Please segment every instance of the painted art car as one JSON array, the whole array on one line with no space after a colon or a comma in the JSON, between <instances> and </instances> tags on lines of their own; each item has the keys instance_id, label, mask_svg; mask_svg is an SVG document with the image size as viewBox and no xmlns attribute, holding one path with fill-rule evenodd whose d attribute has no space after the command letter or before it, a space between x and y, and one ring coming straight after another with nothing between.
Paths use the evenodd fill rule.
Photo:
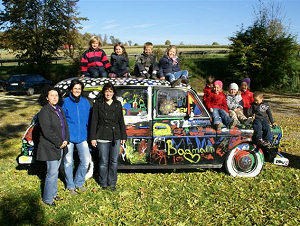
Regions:
<instances>
[{"instance_id":1,"label":"painted art car","mask_svg":"<svg viewBox=\"0 0 300 226\"><path fill-rule=\"evenodd\" d=\"M273 139L272 148L267 151L256 146L252 141L253 130L250 125L239 124L234 129L223 128L219 131L215 130L211 124L212 120L210 115L197 94L190 86L182 85L172 88L167 81L127 78L110 79L106 78L80 78L85 85L83 95L94 101L98 98L103 85L109 81L113 83L117 90L117 98L122 104L128 139L121 147L119 155L119 169L166 169L189 168L224 168L231 176L254 177L261 172L264 162L264 153L277 153L280 140L282 136L282 131L280 127L272 128ZM33 163L36 150L36 142L35 138L38 131L37 117L35 117L31 125L26 132L22 140L22 152L18 159L19 164ZM56 86L60 89L62 95L65 96L72 79L60 81Z\"/></svg>"}]
</instances>

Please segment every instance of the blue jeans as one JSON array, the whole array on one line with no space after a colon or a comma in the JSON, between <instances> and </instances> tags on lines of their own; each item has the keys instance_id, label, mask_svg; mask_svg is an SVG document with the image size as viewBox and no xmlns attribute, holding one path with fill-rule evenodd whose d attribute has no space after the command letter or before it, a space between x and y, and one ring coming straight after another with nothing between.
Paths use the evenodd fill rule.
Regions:
<instances>
[{"instance_id":1,"label":"blue jeans","mask_svg":"<svg viewBox=\"0 0 300 226\"><path fill-rule=\"evenodd\" d=\"M225 124L225 126L229 126L229 125L232 121L232 120L229 116L225 110L217 108L213 108L213 112L212 114L213 120L213 124L215 125L221 123Z\"/></svg>"},{"instance_id":2,"label":"blue jeans","mask_svg":"<svg viewBox=\"0 0 300 226\"><path fill-rule=\"evenodd\" d=\"M68 190L69 189L73 189L76 187L81 187L83 186L85 182L85 178L88 168L91 157L87 141L84 141L80 143L71 143L71 141L68 145L68 152L65 156L64 159L64 163L65 177ZM80 162L77 170L75 176L74 181L73 178L73 165L74 161L73 159L74 145L76 145Z\"/></svg>"},{"instance_id":3,"label":"blue jeans","mask_svg":"<svg viewBox=\"0 0 300 226\"><path fill-rule=\"evenodd\" d=\"M100 185L101 187L105 187L109 186L114 187L116 186L117 178L118 157L118 156L120 149L120 140L115 140L115 144L113 147L112 142L105 143L101 142L97 142L97 146L99 153L99 179Z\"/></svg>"},{"instance_id":4,"label":"blue jeans","mask_svg":"<svg viewBox=\"0 0 300 226\"><path fill-rule=\"evenodd\" d=\"M61 159L59 160L47 161L47 172L46 176L45 181L43 196L43 202L51 204L53 203L53 199L56 195L57 197L57 190L58 176ZM63 155L63 151L61 148L61 156Z\"/></svg>"},{"instance_id":5,"label":"blue jeans","mask_svg":"<svg viewBox=\"0 0 300 226\"><path fill-rule=\"evenodd\" d=\"M168 80L169 82L173 82L171 81L176 80L180 78L188 78L188 71L186 70L182 70L184 71L180 71L173 73L167 73L166 76L166 80Z\"/></svg>"},{"instance_id":6,"label":"blue jeans","mask_svg":"<svg viewBox=\"0 0 300 226\"><path fill-rule=\"evenodd\" d=\"M104 67L103 66L101 67L92 67L88 68L88 69L89 76L87 77L99 78L97 77L102 77L106 78L107 77L107 73Z\"/></svg>"},{"instance_id":7,"label":"blue jeans","mask_svg":"<svg viewBox=\"0 0 300 226\"><path fill-rule=\"evenodd\" d=\"M257 140L262 139L266 141L270 141L272 140L271 135L271 131L268 119L263 118L259 119L255 118L253 122L253 127L254 131L253 138L254 141L259 141Z\"/></svg>"}]
</instances>

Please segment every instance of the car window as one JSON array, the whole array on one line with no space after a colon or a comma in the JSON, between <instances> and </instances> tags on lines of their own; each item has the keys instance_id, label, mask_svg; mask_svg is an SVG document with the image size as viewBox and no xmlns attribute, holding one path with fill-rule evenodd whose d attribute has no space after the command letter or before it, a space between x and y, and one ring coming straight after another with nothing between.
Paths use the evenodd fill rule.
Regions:
<instances>
[{"instance_id":1,"label":"car window","mask_svg":"<svg viewBox=\"0 0 300 226\"><path fill-rule=\"evenodd\" d=\"M132 88L123 88L117 87L117 99L122 103L124 116L143 116L147 115L148 111L147 106L148 106L147 99L148 95L147 93L147 89L137 89L136 87Z\"/></svg>"},{"instance_id":2,"label":"car window","mask_svg":"<svg viewBox=\"0 0 300 226\"><path fill-rule=\"evenodd\" d=\"M10 77L8 81L9 82L20 82L21 80L21 76L17 75L14 75Z\"/></svg>"},{"instance_id":3,"label":"car window","mask_svg":"<svg viewBox=\"0 0 300 226\"><path fill-rule=\"evenodd\" d=\"M188 92L188 112L189 116L196 117L209 117L202 104L200 103L199 98L197 98L196 94L192 92Z\"/></svg>"},{"instance_id":4,"label":"car window","mask_svg":"<svg viewBox=\"0 0 300 226\"><path fill-rule=\"evenodd\" d=\"M188 112L187 99L187 92L183 91L184 90L177 89L171 88L173 89L163 89L157 90L156 95L156 111L158 114L158 116L182 117L186 116Z\"/></svg>"}]
</instances>

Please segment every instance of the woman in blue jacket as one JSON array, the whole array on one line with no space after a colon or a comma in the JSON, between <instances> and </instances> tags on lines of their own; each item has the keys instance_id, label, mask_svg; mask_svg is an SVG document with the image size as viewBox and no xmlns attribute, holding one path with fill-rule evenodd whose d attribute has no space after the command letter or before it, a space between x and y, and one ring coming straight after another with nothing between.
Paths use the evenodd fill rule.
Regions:
<instances>
[{"instance_id":1,"label":"woman in blue jacket","mask_svg":"<svg viewBox=\"0 0 300 226\"><path fill-rule=\"evenodd\" d=\"M64 159L64 163L66 183L71 195L76 195L78 190L82 192L87 191L83 186L85 182L85 178L89 165L91 157L87 141L87 135L89 120L91 106L89 102L86 98L81 96L84 85L81 81L76 79L71 81L70 89L70 93L69 97L65 98L64 103L62 108L64 112L69 128L70 138L70 142L68 145L68 152ZM80 162L74 178L73 177L73 157L74 145L77 149Z\"/></svg>"}]
</instances>

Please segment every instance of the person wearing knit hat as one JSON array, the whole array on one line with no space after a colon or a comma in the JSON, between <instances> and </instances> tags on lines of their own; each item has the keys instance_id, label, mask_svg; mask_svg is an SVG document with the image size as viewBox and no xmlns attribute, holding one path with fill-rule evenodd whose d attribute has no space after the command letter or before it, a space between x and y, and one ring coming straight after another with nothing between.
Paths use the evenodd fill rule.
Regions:
<instances>
[{"instance_id":1,"label":"person wearing knit hat","mask_svg":"<svg viewBox=\"0 0 300 226\"><path fill-rule=\"evenodd\" d=\"M239 92L238 91L238 85L235 83L231 83L229 86L228 95L227 93L226 99L228 107L229 112L229 116L234 120L234 124L238 124L240 122L245 124L249 124L251 122L252 118L247 119L247 118L243 113L243 101L241 96Z\"/></svg>"},{"instance_id":2,"label":"person wearing knit hat","mask_svg":"<svg viewBox=\"0 0 300 226\"><path fill-rule=\"evenodd\" d=\"M244 106L243 110L245 115L248 116L248 110L253 102L253 94L250 90L250 78L245 78L241 80L241 95L243 100Z\"/></svg>"},{"instance_id":3,"label":"person wearing knit hat","mask_svg":"<svg viewBox=\"0 0 300 226\"><path fill-rule=\"evenodd\" d=\"M228 113L228 109L225 95L224 94L222 89L223 87L223 83L219 80L218 80L214 82L213 90L212 91L208 97L207 104L207 106L209 110L212 115L213 120L213 124L217 130L221 130L222 126L223 128L223 122L227 128L232 128L236 125L234 121L229 117Z\"/></svg>"}]
</instances>

